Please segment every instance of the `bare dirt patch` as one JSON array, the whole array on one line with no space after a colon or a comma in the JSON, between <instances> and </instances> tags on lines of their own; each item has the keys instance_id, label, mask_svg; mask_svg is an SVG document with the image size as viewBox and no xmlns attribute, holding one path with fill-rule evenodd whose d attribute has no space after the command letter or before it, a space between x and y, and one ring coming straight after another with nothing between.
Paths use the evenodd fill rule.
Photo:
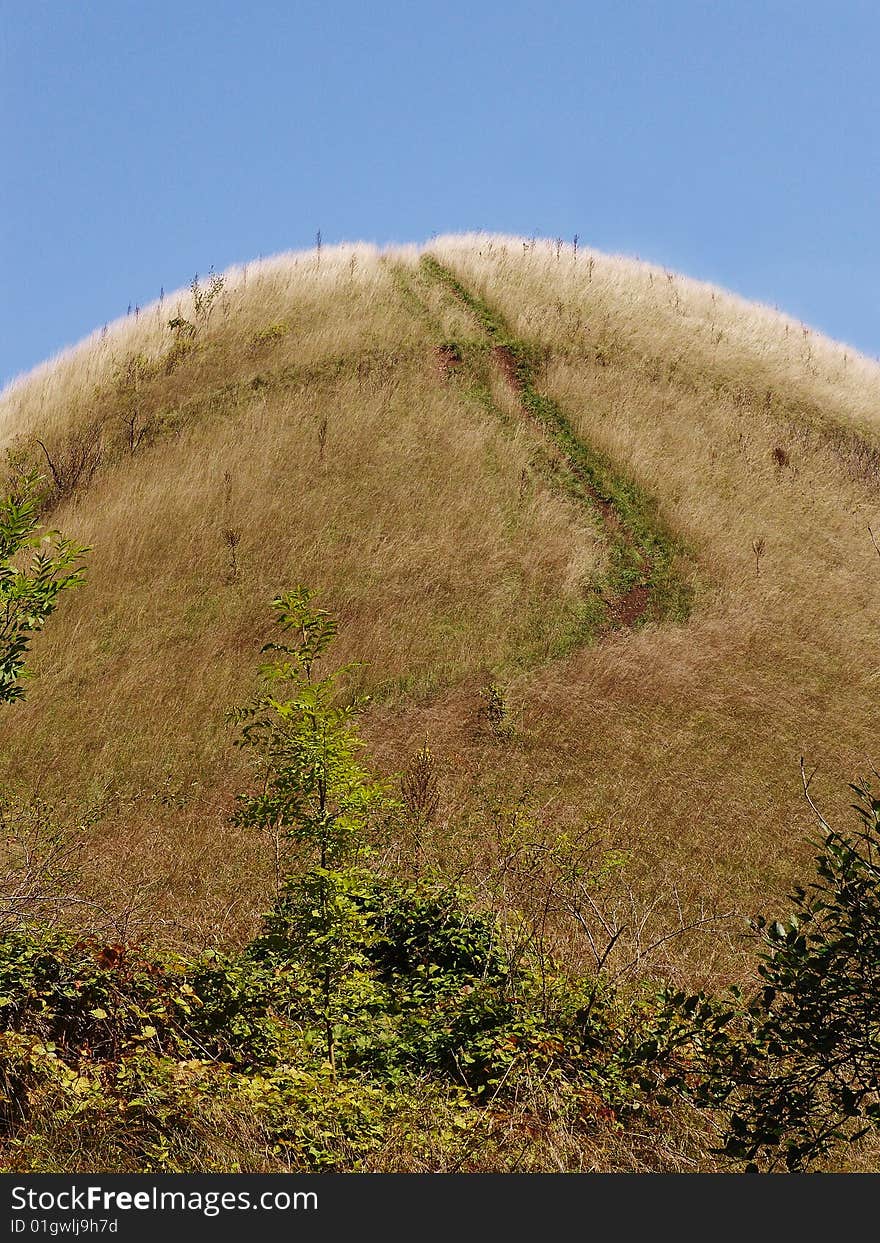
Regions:
<instances>
[{"instance_id":1,"label":"bare dirt patch","mask_svg":"<svg viewBox=\"0 0 880 1243\"><path fill-rule=\"evenodd\" d=\"M460 348L453 343L446 343L437 347L434 353L435 363L441 379L446 379L464 364Z\"/></svg>"}]
</instances>

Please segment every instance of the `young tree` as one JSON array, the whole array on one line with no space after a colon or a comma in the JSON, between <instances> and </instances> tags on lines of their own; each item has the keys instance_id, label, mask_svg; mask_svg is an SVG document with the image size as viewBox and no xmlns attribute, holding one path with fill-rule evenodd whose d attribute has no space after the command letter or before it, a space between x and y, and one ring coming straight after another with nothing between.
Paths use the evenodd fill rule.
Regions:
<instances>
[{"instance_id":1,"label":"young tree","mask_svg":"<svg viewBox=\"0 0 880 1243\"><path fill-rule=\"evenodd\" d=\"M42 476L34 473L21 477L16 494L0 497L0 705L23 698L22 681L30 675L24 663L31 640L54 610L61 594L80 585L84 577L83 555L89 550L53 532L41 532L38 519ZM0 799L0 830L6 843L0 873L0 931L7 932L55 900L55 895L70 885L72 846L51 825L39 803L17 807Z\"/></svg>"},{"instance_id":2,"label":"young tree","mask_svg":"<svg viewBox=\"0 0 880 1243\"><path fill-rule=\"evenodd\" d=\"M60 536L57 532L43 532L39 525L39 487L42 480L38 474L29 474L21 480L17 494L0 498L0 704L23 698L24 690L20 684L28 675L25 660L33 635L41 630L46 620L54 610L61 594L80 585L84 578L83 558L88 549Z\"/></svg>"},{"instance_id":3,"label":"young tree","mask_svg":"<svg viewBox=\"0 0 880 1243\"><path fill-rule=\"evenodd\" d=\"M364 878L358 862L367 852L367 833L372 818L389 805L384 789L355 759L362 744L352 723L364 702L340 702L340 683L350 665L318 678L315 668L332 642L338 626L328 612L312 605L314 593L301 586L273 601L277 622L290 642L267 644L262 650L275 658L261 668L262 689L252 702L230 714L242 729L236 744L253 752L260 776L257 793L240 796L233 822L268 834L272 840L276 894L275 909L267 921L270 932L296 943L298 957L315 981L312 1010L324 1031L326 1057L334 1074L336 1067L336 1033L355 999L362 1005L365 936L364 913L357 897ZM304 862L311 856L311 865L286 879L287 845L301 846Z\"/></svg>"},{"instance_id":4,"label":"young tree","mask_svg":"<svg viewBox=\"0 0 880 1243\"><path fill-rule=\"evenodd\" d=\"M266 644L261 651L276 656L258 671L263 687L253 701L229 714L242 728L236 744L253 752L260 777L258 793L240 796L234 822L268 833L273 843L276 889L280 892L284 872L285 842L314 848L320 868L338 864L363 845L363 825L385 796L381 787L354 758L362 746L352 723L365 701L340 702L340 682L353 666L345 666L317 679L314 669L336 636L337 624L327 611L313 606L314 591L299 587L273 601L277 623L291 642Z\"/></svg>"}]
</instances>

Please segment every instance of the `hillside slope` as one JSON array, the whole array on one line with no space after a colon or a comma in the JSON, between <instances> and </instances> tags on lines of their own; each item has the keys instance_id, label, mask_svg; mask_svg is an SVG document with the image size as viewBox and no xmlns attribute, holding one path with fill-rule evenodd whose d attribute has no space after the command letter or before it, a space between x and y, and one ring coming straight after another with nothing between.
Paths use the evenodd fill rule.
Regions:
<instances>
[{"instance_id":1,"label":"hillside slope","mask_svg":"<svg viewBox=\"0 0 880 1243\"><path fill-rule=\"evenodd\" d=\"M93 883L107 901L127 903L164 938L188 945L247 935L269 892L263 849L228 821L233 796L249 779L225 721L225 711L249 693L274 594L300 581L317 588L340 619L341 656L366 662L357 679L375 697L365 731L378 764L397 772L427 737L443 766L442 812L430 848L441 867L480 866L484 816L526 793L547 825L591 826L604 845L628 854L626 898L646 939L670 917L766 910L810 856L798 758L818 767L815 792L831 810L846 802L845 784L876 762L880 565L868 528L880 529L880 367L778 315L667 272L569 247L486 236L441 238L420 252L339 248L252 264L143 310L12 386L0 399L0 420L12 476L28 462L47 471L47 521L93 547L89 586L67 603L36 648L28 703L2 721L1 778L65 804L74 820L92 810ZM741 946L732 934L674 940L653 965L696 985L737 973ZM514 729L500 738L479 714L487 685L501 687Z\"/></svg>"}]
</instances>

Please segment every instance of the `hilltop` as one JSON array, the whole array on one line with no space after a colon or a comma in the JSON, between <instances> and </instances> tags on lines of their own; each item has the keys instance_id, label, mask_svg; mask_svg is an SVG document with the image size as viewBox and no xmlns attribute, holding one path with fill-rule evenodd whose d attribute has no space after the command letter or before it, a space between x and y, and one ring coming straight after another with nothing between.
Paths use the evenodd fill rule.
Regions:
<instances>
[{"instance_id":1,"label":"hilltop","mask_svg":"<svg viewBox=\"0 0 880 1243\"><path fill-rule=\"evenodd\" d=\"M340 618L344 657L364 661L364 686L377 698L368 733L379 758L397 769L426 736L448 763L448 812L476 777L538 789L549 804L605 826L613 839L693 899L742 905L790 876L809 823L799 793L798 756L807 755L829 797L872 761L880 567L867 528L880 528L880 368L778 314L648 265L516 238L441 238L427 249L537 353L537 387L557 402L578 439L644 496L673 544L692 605L616 628L591 615L613 542L601 512L559 476L557 440L520 407L477 314L409 250L337 248L267 260L225 273L219 285L169 295L18 381L1 396L0 419L7 454L47 466L38 438L70 479L52 496L48 521L94 547L88 590L68 604L38 650L29 703L4 725L3 776L81 804L113 799L114 868L177 873L199 859L198 902L226 883L238 895L239 878L206 875L246 847L228 842L223 799L238 779L223 714L250 686L272 596L300 580L318 589ZM516 747L487 749L474 724L481 686L502 683L519 716ZM171 792L160 829L134 796L164 783ZM26 755L15 742L22 727L31 741Z\"/></svg>"},{"instance_id":2,"label":"hilltop","mask_svg":"<svg viewBox=\"0 0 880 1243\"><path fill-rule=\"evenodd\" d=\"M880 662L880 462L880 366L782 315L668 271L558 243L481 235L439 238L423 249L344 246L273 258L210 277L124 319L11 385L0 397L0 423L9 485L29 466L45 472L44 521L91 547L87 587L66 602L35 646L27 701L0 720L0 780L44 799L84 832L89 893L125 916L137 936L180 949L236 945L252 936L271 893L271 863L261 842L230 822L235 795L249 783L248 759L233 748L227 711L250 696L262 645L272 637L269 600L303 582L339 620L338 661L359 661L350 685L372 701L362 726L372 764L393 779L426 743L435 761L440 801L421 849L439 871L481 884L498 855L500 821L526 813L539 831L586 835L597 857L619 860L607 899L623 929L619 952L684 988L713 987L745 973L744 918L774 906L809 865L814 820L801 790L800 757L816 772L811 793L832 818L848 805L847 785L877 765L876 699ZM565 933L572 960L590 954ZM663 940L668 929L692 925L694 933Z\"/></svg>"}]
</instances>

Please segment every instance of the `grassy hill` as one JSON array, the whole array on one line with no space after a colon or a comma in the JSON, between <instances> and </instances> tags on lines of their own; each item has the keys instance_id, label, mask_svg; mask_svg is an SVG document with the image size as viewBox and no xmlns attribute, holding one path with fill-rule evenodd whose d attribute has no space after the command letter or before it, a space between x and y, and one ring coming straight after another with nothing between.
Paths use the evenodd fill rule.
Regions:
<instances>
[{"instance_id":1,"label":"grassy hill","mask_svg":"<svg viewBox=\"0 0 880 1243\"><path fill-rule=\"evenodd\" d=\"M373 699L363 727L372 763L389 775L405 770L426 739L439 767L441 805L419 850L442 872L483 888L505 846L501 826L525 808L536 833L586 835L596 856L623 858L605 897L622 930L616 954L684 987L718 986L747 972L743 918L774 906L810 863L813 822L802 792L798 758L817 770L812 793L832 817L848 804L846 784L876 766L880 623L880 562L869 528L880 533L880 366L778 314L657 268L555 243L479 235L437 239L422 251L339 247L267 260L209 279L126 318L11 386L0 398L0 423L10 479L30 464L46 473L45 521L91 547L88 585L65 603L35 647L27 701L0 718L0 780L44 799L84 832L88 892L106 908L124 912L130 934L186 950L244 942L271 898L271 866L263 843L229 821L235 796L251 779L225 714L252 691L260 646L272 636L268 601L297 582L314 587L339 620L338 659L362 661L353 684ZM557 952L577 963L590 956L573 931L557 929ZM515 901L528 901L528 877L511 882ZM693 924L694 932L665 940L666 930Z\"/></svg>"}]
</instances>

